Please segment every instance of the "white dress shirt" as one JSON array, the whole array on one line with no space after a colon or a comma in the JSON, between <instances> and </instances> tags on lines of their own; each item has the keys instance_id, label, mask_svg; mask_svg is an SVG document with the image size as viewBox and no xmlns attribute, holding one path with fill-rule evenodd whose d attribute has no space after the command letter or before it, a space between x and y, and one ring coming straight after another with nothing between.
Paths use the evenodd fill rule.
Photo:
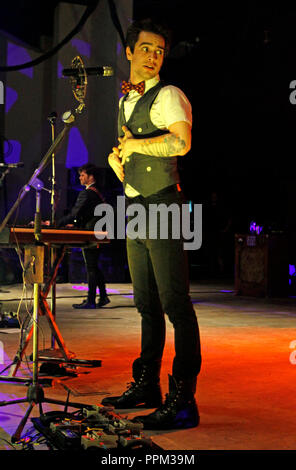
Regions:
<instances>
[{"instance_id":1,"label":"white dress shirt","mask_svg":"<svg viewBox=\"0 0 296 470\"><path fill-rule=\"evenodd\" d=\"M177 122L184 121L188 123L192 126L192 110L191 105L185 94L177 87L172 85L168 85L161 88L157 96L152 105L150 112L150 118L153 124L158 128L163 130L166 129L168 130L169 126ZM136 90L131 90L124 102L124 113L126 121L128 121L132 113L137 102L142 97ZM149 80L145 81L145 93L159 82L159 75ZM134 197L140 194L133 188L127 184L125 190L126 195L129 197ZM121 104L123 97L120 99L119 106Z\"/></svg>"}]
</instances>

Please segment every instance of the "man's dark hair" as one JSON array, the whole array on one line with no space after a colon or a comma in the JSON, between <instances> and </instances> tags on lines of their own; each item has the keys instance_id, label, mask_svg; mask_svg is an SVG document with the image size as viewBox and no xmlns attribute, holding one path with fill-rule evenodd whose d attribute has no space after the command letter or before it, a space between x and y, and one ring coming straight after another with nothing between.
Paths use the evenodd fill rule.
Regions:
<instances>
[{"instance_id":1,"label":"man's dark hair","mask_svg":"<svg viewBox=\"0 0 296 470\"><path fill-rule=\"evenodd\" d=\"M80 174L83 170L87 175L92 175L97 183L98 181L99 173L99 169L94 165L90 163L86 164L85 164L80 167L79 167L78 171Z\"/></svg>"},{"instance_id":2,"label":"man's dark hair","mask_svg":"<svg viewBox=\"0 0 296 470\"><path fill-rule=\"evenodd\" d=\"M152 19L148 18L147 19L137 20L135 21L128 27L126 37L126 46L129 46L132 53L134 52L134 48L139 36L142 31L153 33L163 37L165 41L165 55L167 55L169 51L170 46L171 38L170 30L164 25L155 23Z\"/></svg>"}]
</instances>

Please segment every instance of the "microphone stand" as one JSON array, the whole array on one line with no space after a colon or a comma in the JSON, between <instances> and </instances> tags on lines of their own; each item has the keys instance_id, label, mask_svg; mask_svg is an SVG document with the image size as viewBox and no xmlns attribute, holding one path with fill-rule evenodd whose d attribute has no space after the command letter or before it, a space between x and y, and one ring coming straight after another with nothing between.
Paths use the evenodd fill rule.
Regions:
<instances>
[{"instance_id":1,"label":"microphone stand","mask_svg":"<svg viewBox=\"0 0 296 470\"><path fill-rule=\"evenodd\" d=\"M56 186L55 188L56 183L55 176L55 153L53 152L51 156L52 165L51 184L51 203L50 201L51 209L51 218L50 222L52 227L55 227L56 222L55 217L55 192ZM51 287L51 292L50 296L51 300L51 310L54 320L56 319L56 281L54 281ZM51 139L53 144L55 138L55 126L57 115L54 111L48 117L51 127ZM50 256L50 265L51 269L53 269L56 257L56 251L51 245L49 254ZM52 332L51 341L51 348L55 350L55 338Z\"/></svg>"},{"instance_id":2,"label":"microphone stand","mask_svg":"<svg viewBox=\"0 0 296 470\"><path fill-rule=\"evenodd\" d=\"M76 118L70 112L64 120L65 124L64 128L54 141L38 167L35 171L27 184L23 187L17 200L3 221L0 227L0 233L2 232L6 224L25 196L29 192L32 187L36 190L36 207L34 223L34 232L35 244L28 247L27 256L31 265L33 285L33 364L33 371L32 378L25 378L9 377L6 381L13 381L17 383L22 383L29 384L27 393L27 397L8 401L0 401L0 406L19 403L30 403L25 414L11 438L11 442L17 442L21 439L21 435L24 428L34 406L38 403L40 414L43 414L42 403L48 403L71 406L71 403L44 397L43 389L39 382L38 365L39 360L38 349L38 336L39 326L38 322L39 312L39 308L40 288L43 281L44 255L44 244L42 243L41 226L41 192L42 188L37 177L45 168L53 154L61 143ZM81 407L84 405L72 403L72 406ZM1 376L1 381L6 379ZM49 384L47 379L44 384Z\"/></svg>"},{"instance_id":3,"label":"microphone stand","mask_svg":"<svg viewBox=\"0 0 296 470\"><path fill-rule=\"evenodd\" d=\"M52 156L52 172L51 183L52 181L51 190L51 225L55 227L55 187L56 183L55 176L55 153L53 152L51 158ZM51 126L51 137L52 143L54 143L55 137L55 125L57 116L58 115L54 112L47 116Z\"/></svg>"}]
</instances>

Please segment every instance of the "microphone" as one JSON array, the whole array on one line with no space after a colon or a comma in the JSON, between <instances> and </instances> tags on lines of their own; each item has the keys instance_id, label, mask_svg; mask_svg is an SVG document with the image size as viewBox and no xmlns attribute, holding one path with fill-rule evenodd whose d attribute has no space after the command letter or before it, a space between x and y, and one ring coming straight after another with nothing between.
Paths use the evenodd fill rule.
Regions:
<instances>
[{"instance_id":1,"label":"microphone","mask_svg":"<svg viewBox=\"0 0 296 470\"><path fill-rule=\"evenodd\" d=\"M14 163L8 164L4 163L0 163L0 167L7 168L12 168L23 167L24 165L24 163L22 162L17 162L19 163Z\"/></svg>"},{"instance_id":2,"label":"microphone","mask_svg":"<svg viewBox=\"0 0 296 470\"><path fill-rule=\"evenodd\" d=\"M49 114L48 118L47 118L50 123L53 124L54 124L57 118L57 113L55 112L53 112Z\"/></svg>"},{"instance_id":3,"label":"microphone","mask_svg":"<svg viewBox=\"0 0 296 470\"><path fill-rule=\"evenodd\" d=\"M84 70L87 75L104 76L112 76L114 73L113 68L110 66L99 66L97 67L85 67ZM78 68L70 68L66 69L63 69L62 73L64 77L77 77L80 75L84 75L80 72L82 71Z\"/></svg>"}]
</instances>

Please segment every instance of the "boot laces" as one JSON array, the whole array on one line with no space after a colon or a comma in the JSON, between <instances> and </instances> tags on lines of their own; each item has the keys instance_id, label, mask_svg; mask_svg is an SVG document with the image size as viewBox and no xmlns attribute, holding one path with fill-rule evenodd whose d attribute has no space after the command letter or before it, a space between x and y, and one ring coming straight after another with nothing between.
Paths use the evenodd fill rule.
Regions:
<instances>
[{"instance_id":1,"label":"boot laces","mask_svg":"<svg viewBox=\"0 0 296 470\"><path fill-rule=\"evenodd\" d=\"M127 385L127 389L124 393L124 395L128 395L135 389L138 384L137 383L132 381L133 382L128 382Z\"/></svg>"},{"instance_id":2,"label":"boot laces","mask_svg":"<svg viewBox=\"0 0 296 470\"><path fill-rule=\"evenodd\" d=\"M181 390L180 390L179 386L176 391L170 392L165 394L165 400L163 404L158 410L165 414L169 413L172 409L174 409L179 399Z\"/></svg>"},{"instance_id":3,"label":"boot laces","mask_svg":"<svg viewBox=\"0 0 296 470\"><path fill-rule=\"evenodd\" d=\"M132 381L127 383L127 389L124 393L124 395L128 395L133 392L134 389L137 388L142 385L142 384L144 380L145 375L145 371L144 370L141 376L140 376L138 381Z\"/></svg>"}]
</instances>

